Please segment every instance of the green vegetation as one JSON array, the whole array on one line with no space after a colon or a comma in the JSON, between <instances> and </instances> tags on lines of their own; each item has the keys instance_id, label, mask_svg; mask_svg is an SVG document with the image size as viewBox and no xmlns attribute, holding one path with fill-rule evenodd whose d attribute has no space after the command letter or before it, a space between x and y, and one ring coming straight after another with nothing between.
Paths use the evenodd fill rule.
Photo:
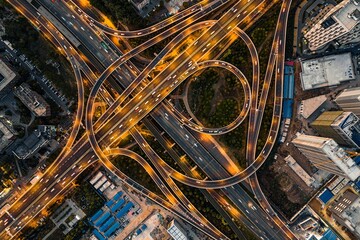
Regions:
<instances>
[{"instance_id":1,"label":"green vegetation","mask_svg":"<svg viewBox=\"0 0 360 240\"><path fill-rule=\"evenodd\" d=\"M240 110L244 101L244 96L242 87L239 81L235 76L228 72L220 72L209 69L201 73L196 80L192 82L189 89L190 101L189 100L190 107L197 118L207 127L219 127L228 125L236 119L239 114ZM247 121L244 121L243 123L232 131L216 138L223 144L225 148L231 148L226 152L236 159L241 167L246 167L246 162L244 157L244 148L246 141L246 133ZM213 103L217 100L217 104Z\"/></svg>"},{"instance_id":2,"label":"green vegetation","mask_svg":"<svg viewBox=\"0 0 360 240\"><path fill-rule=\"evenodd\" d=\"M54 232L50 235L48 239L55 240L64 240L65 235L63 234L62 229L61 231L58 227L58 229L54 230Z\"/></svg>"},{"instance_id":3,"label":"green vegetation","mask_svg":"<svg viewBox=\"0 0 360 240\"><path fill-rule=\"evenodd\" d=\"M51 218L46 218L44 221L40 222L39 223L36 227L31 227L28 225L24 227L21 231L19 235L16 239L23 240L32 239L36 240L40 240L44 238L55 226L55 224L49 219Z\"/></svg>"},{"instance_id":4,"label":"green vegetation","mask_svg":"<svg viewBox=\"0 0 360 240\"><path fill-rule=\"evenodd\" d=\"M217 228L227 236L231 239L236 240L234 239L239 239L233 232L222 216L218 213L199 190L194 188L189 187L180 183L178 183L180 189L185 195L202 214ZM240 230L242 231L245 236L247 240L257 239L257 237L249 230L244 226L238 223L237 225L240 226Z\"/></svg>"},{"instance_id":5,"label":"green vegetation","mask_svg":"<svg viewBox=\"0 0 360 240\"><path fill-rule=\"evenodd\" d=\"M143 167L138 163L134 160L128 157L124 156L117 156L112 159L113 164L121 171L126 175L134 180L146 188L164 198L165 199L164 195L163 194ZM130 149L132 150L140 155L146 159L148 159L137 145L134 147Z\"/></svg>"},{"instance_id":6,"label":"green vegetation","mask_svg":"<svg viewBox=\"0 0 360 240\"><path fill-rule=\"evenodd\" d=\"M265 187L266 190L265 190L267 198L271 200L275 205L279 207L284 214L289 218L293 216L302 206L302 205L290 201L287 196L286 192L283 191L280 184L283 179L282 176L275 172L270 168L267 167L260 170L259 175L261 176L260 179L261 184Z\"/></svg>"},{"instance_id":7,"label":"green vegetation","mask_svg":"<svg viewBox=\"0 0 360 240\"><path fill-rule=\"evenodd\" d=\"M3 22L6 30L6 34L3 38L10 41L16 49L27 56L35 66L37 66L47 77L52 83L68 97L73 98L76 94L76 84L74 80L72 69L65 57L64 57L45 39L34 28L24 17L19 17L13 20L7 20ZM59 68L54 67L50 62L55 62L59 63Z\"/></svg>"},{"instance_id":8,"label":"green vegetation","mask_svg":"<svg viewBox=\"0 0 360 240\"><path fill-rule=\"evenodd\" d=\"M85 214L89 216L93 215L96 211L102 207L105 202L105 199L96 192L96 191L89 182L85 181L86 182L81 182L79 186L75 187L71 195L71 199L80 207L81 207Z\"/></svg>"},{"instance_id":9,"label":"green vegetation","mask_svg":"<svg viewBox=\"0 0 360 240\"><path fill-rule=\"evenodd\" d=\"M119 21L123 24L127 25L130 29L140 29L146 26L147 22L139 16L130 1L124 0L110 1L112 0L90 0L91 5L95 7L105 14L110 17L110 18L113 22L117 22Z\"/></svg>"},{"instance_id":10,"label":"green vegetation","mask_svg":"<svg viewBox=\"0 0 360 240\"><path fill-rule=\"evenodd\" d=\"M87 223L87 220L81 220L77 222L72 230L66 234L66 236L62 239L65 240L69 240L80 239L87 230L91 228L90 227Z\"/></svg>"},{"instance_id":11,"label":"green vegetation","mask_svg":"<svg viewBox=\"0 0 360 240\"><path fill-rule=\"evenodd\" d=\"M198 119L207 127L217 127L226 126L236 119L240 111L239 102L236 100L241 98L241 96L236 90L239 85L234 75L217 71L210 69L205 71L190 84L190 107Z\"/></svg>"}]
</instances>

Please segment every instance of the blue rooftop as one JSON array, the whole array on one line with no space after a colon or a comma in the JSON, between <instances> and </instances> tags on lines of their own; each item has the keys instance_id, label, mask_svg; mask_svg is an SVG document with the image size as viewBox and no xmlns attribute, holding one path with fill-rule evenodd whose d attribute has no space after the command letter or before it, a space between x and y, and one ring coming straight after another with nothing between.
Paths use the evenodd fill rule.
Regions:
<instances>
[{"instance_id":1,"label":"blue rooftop","mask_svg":"<svg viewBox=\"0 0 360 240\"><path fill-rule=\"evenodd\" d=\"M112 217L110 218L101 226L99 230L102 232L105 232L115 221L115 217Z\"/></svg>"},{"instance_id":2,"label":"blue rooftop","mask_svg":"<svg viewBox=\"0 0 360 240\"><path fill-rule=\"evenodd\" d=\"M113 199L109 200L105 205L108 207L111 207L114 203L115 201Z\"/></svg>"},{"instance_id":3,"label":"blue rooftop","mask_svg":"<svg viewBox=\"0 0 360 240\"><path fill-rule=\"evenodd\" d=\"M328 229L323 235L321 239L319 240L335 240L339 239L335 233L330 229Z\"/></svg>"},{"instance_id":4,"label":"blue rooftop","mask_svg":"<svg viewBox=\"0 0 360 240\"><path fill-rule=\"evenodd\" d=\"M132 202L128 202L116 215L117 218L119 219L126 215L129 211L134 205Z\"/></svg>"},{"instance_id":5,"label":"blue rooftop","mask_svg":"<svg viewBox=\"0 0 360 240\"><path fill-rule=\"evenodd\" d=\"M98 227L102 225L110 216L110 212L105 212L105 214L98 219L95 223L95 226Z\"/></svg>"},{"instance_id":6,"label":"blue rooftop","mask_svg":"<svg viewBox=\"0 0 360 240\"><path fill-rule=\"evenodd\" d=\"M113 198L114 201L116 201L121 197L123 193L121 191L117 193Z\"/></svg>"},{"instance_id":7,"label":"blue rooftop","mask_svg":"<svg viewBox=\"0 0 360 240\"><path fill-rule=\"evenodd\" d=\"M93 222L99 218L103 212L103 210L99 209L101 210L99 210L92 216L90 220L92 221L90 222Z\"/></svg>"},{"instance_id":8,"label":"blue rooftop","mask_svg":"<svg viewBox=\"0 0 360 240\"><path fill-rule=\"evenodd\" d=\"M117 203L112 206L110 210L111 210L112 213L116 212L116 211L122 207L125 202L126 201L122 198L123 199L120 199Z\"/></svg>"},{"instance_id":9,"label":"blue rooftop","mask_svg":"<svg viewBox=\"0 0 360 240\"><path fill-rule=\"evenodd\" d=\"M318 196L321 201L325 204L331 199L334 195L329 189L325 188L322 193Z\"/></svg>"},{"instance_id":10,"label":"blue rooftop","mask_svg":"<svg viewBox=\"0 0 360 240\"><path fill-rule=\"evenodd\" d=\"M110 227L104 234L106 238L107 236L107 238L111 236L120 226L120 224L121 223L117 222L115 224L114 223L112 227Z\"/></svg>"},{"instance_id":11,"label":"blue rooftop","mask_svg":"<svg viewBox=\"0 0 360 240\"><path fill-rule=\"evenodd\" d=\"M283 118L292 118L292 114L293 110L292 105L293 107L293 100L291 99L284 99L283 104Z\"/></svg>"},{"instance_id":12,"label":"blue rooftop","mask_svg":"<svg viewBox=\"0 0 360 240\"><path fill-rule=\"evenodd\" d=\"M101 233L97 232L99 231L95 229L93 232L93 233L96 237L97 239L102 240L106 240Z\"/></svg>"}]
</instances>

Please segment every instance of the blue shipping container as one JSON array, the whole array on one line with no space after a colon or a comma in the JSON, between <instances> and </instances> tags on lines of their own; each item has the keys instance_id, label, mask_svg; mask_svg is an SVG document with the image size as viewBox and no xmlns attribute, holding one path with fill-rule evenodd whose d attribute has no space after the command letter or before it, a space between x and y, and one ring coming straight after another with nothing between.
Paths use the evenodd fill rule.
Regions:
<instances>
[{"instance_id":1,"label":"blue shipping container","mask_svg":"<svg viewBox=\"0 0 360 240\"><path fill-rule=\"evenodd\" d=\"M101 218L100 216L100 219L95 222L95 226L98 227L107 220L110 216L110 212L106 212Z\"/></svg>"},{"instance_id":2,"label":"blue shipping container","mask_svg":"<svg viewBox=\"0 0 360 240\"><path fill-rule=\"evenodd\" d=\"M99 218L100 216L101 214L102 216L103 210L99 209L101 210L99 210L92 216L90 220L92 221L90 222L93 222Z\"/></svg>"},{"instance_id":3,"label":"blue shipping container","mask_svg":"<svg viewBox=\"0 0 360 240\"><path fill-rule=\"evenodd\" d=\"M119 222L115 222L117 223L113 224L113 226L104 233L105 237L109 238L120 226L120 223Z\"/></svg>"},{"instance_id":4,"label":"blue shipping container","mask_svg":"<svg viewBox=\"0 0 360 240\"><path fill-rule=\"evenodd\" d=\"M102 234L98 232L99 231L95 229L93 232L93 233L96 237L97 239L101 240L105 240L105 239Z\"/></svg>"},{"instance_id":5,"label":"blue shipping container","mask_svg":"<svg viewBox=\"0 0 360 240\"><path fill-rule=\"evenodd\" d=\"M114 201L116 201L121 197L123 193L121 191L117 193L113 198Z\"/></svg>"},{"instance_id":6,"label":"blue shipping container","mask_svg":"<svg viewBox=\"0 0 360 240\"><path fill-rule=\"evenodd\" d=\"M292 116L292 110L293 100L291 99L284 99L283 104L283 118L290 118L291 120Z\"/></svg>"},{"instance_id":7,"label":"blue shipping container","mask_svg":"<svg viewBox=\"0 0 360 240\"><path fill-rule=\"evenodd\" d=\"M105 232L113 223L114 221L115 223L115 217L113 217L109 218L100 228L100 231L103 232Z\"/></svg>"},{"instance_id":8,"label":"blue shipping container","mask_svg":"<svg viewBox=\"0 0 360 240\"><path fill-rule=\"evenodd\" d=\"M294 75L290 75L288 81L289 79L288 88L288 97L289 99L293 99L294 97L294 90L295 84L294 79Z\"/></svg>"},{"instance_id":9,"label":"blue shipping container","mask_svg":"<svg viewBox=\"0 0 360 240\"><path fill-rule=\"evenodd\" d=\"M119 219L121 218L128 213L128 211L135 205L131 202L129 202L117 213L116 217Z\"/></svg>"},{"instance_id":10,"label":"blue shipping container","mask_svg":"<svg viewBox=\"0 0 360 240\"><path fill-rule=\"evenodd\" d=\"M111 210L112 213L116 212L116 211L122 207L125 202L125 201L124 199L120 199L117 203L112 206L110 210Z\"/></svg>"}]
</instances>

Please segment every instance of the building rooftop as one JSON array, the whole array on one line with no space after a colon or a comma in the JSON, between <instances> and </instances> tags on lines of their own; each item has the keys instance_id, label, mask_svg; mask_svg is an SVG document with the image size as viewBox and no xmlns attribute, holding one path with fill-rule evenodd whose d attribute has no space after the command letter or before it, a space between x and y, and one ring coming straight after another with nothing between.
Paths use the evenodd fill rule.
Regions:
<instances>
[{"instance_id":1,"label":"building rooftop","mask_svg":"<svg viewBox=\"0 0 360 240\"><path fill-rule=\"evenodd\" d=\"M334 197L334 194L327 188L325 188L318 196L319 199L325 204L327 204L329 201L330 200Z\"/></svg>"},{"instance_id":2,"label":"building rooftop","mask_svg":"<svg viewBox=\"0 0 360 240\"><path fill-rule=\"evenodd\" d=\"M312 158L317 159L318 155L324 154L328 160L321 158L323 163L319 164L320 163L313 164L317 167L325 167L324 163L329 162L329 164L334 163L337 168L341 170L342 174L353 181L355 181L360 175L360 168L353 160L332 138L328 138L309 135L302 134L298 134L296 138L291 142L302 151L308 151L308 149L312 149L312 154L307 155L308 158ZM336 174L341 175L339 172Z\"/></svg>"},{"instance_id":3,"label":"building rooftop","mask_svg":"<svg viewBox=\"0 0 360 240\"><path fill-rule=\"evenodd\" d=\"M360 5L358 5L358 6L353 3L353 1L349 1L346 5L337 11L332 17L336 20L345 28L349 31L350 30L359 22L359 15Z\"/></svg>"},{"instance_id":4,"label":"building rooftop","mask_svg":"<svg viewBox=\"0 0 360 240\"><path fill-rule=\"evenodd\" d=\"M4 89L8 84L16 78L16 73L14 72L0 59L0 91Z\"/></svg>"},{"instance_id":5,"label":"building rooftop","mask_svg":"<svg viewBox=\"0 0 360 240\"><path fill-rule=\"evenodd\" d=\"M35 131L27 137L23 142L23 143L18 146L13 152L17 158L21 159L25 159L29 157L36 152L43 146L48 142L41 134L42 133L37 130L33 130Z\"/></svg>"},{"instance_id":6,"label":"building rooftop","mask_svg":"<svg viewBox=\"0 0 360 240\"><path fill-rule=\"evenodd\" d=\"M291 155L288 155L284 160L286 161L288 165L308 186L312 186L315 181L315 179L308 174L296 161Z\"/></svg>"},{"instance_id":7,"label":"building rooftop","mask_svg":"<svg viewBox=\"0 0 360 240\"><path fill-rule=\"evenodd\" d=\"M34 91L30 89L29 85L25 83L23 83L18 87L14 88L14 93L21 101L25 106L37 116L49 116L50 114L50 107L46 101L39 94Z\"/></svg>"},{"instance_id":8,"label":"building rooftop","mask_svg":"<svg viewBox=\"0 0 360 240\"><path fill-rule=\"evenodd\" d=\"M343 111L325 111L327 112L323 112L312 124L313 125L329 125L329 126L334 123L337 118L342 115Z\"/></svg>"},{"instance_id":9,"label":"building rooftop","mask_svg":"<svg viewBox=\"0 0 360 240\"><path fill-rule=\"evenodd\" d=\"M10 125L7 119L3 118L0 118L0 151L1 151L11 143L14 137L15 133L15 132Z\"/></svg>"},{"instance_id":10,"label":"building rooftop","mask_svg":"<svg viewBox=\"0 0 360 240\"><path fill-rule=\"evenodd\" d=\"M337 97L337 98L342 97L351 97L355 95L357 95L360 99L360 87L354 87L356 88L352 88L346 89L340 93Z\"/></svg>"},{"instance_id":11,"label":"building rooftop","mask_svg":"<svg viewBox=\"0 0 360 240\"><path fill-rule=\"evenodd\" d=\"M301 61L301 66L302 70L301 75L301 81L303 90L309 90L317 88L336 85L343 81L355 79L355 75L354 72L350 53L345 53L343 54L326 56L324 57L308 60Z\"/></svg>"},{"instance_id":12,"label":"building rooftop","mask_svg":"<svg viewBox=\"0 0 360 240\"><path fill-rule=\"evenodd\" d=\"M306 119L310 117L319 107L327 101L327 99L325 95L322 95L315 97L304 100L303 99L301 104L303 107L301 113L302 116Z\"/></svg>"},{"instance_id":13,"label":"building rooftop","mask_svg":"<svg viewBox=\"0 0 360 240\"><path fill-rule=\"evenodd\" d=\"M360 199L358 195L349 190L346 190L343 194L332 203L329 209L334 215L332 215L336 221L337 221L341 224L346 226L349 230L353 232L357 235L360 236Z\"/></svg>"}]
</instances>

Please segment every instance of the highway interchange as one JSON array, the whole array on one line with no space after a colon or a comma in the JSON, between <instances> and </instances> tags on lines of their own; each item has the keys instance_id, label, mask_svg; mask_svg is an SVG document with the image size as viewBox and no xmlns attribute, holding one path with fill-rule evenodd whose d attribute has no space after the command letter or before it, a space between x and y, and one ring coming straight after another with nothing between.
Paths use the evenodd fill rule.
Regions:
<instances>
[{"instance_id":1,"label":"highway interchange","mask_svg":"<svg viewBox=\"0 0 360 240\"><path fill-rule=\"evenodd\" d=\"M4 237L12 237L55 197L63 191L86 167L100 159L107 168L127 183L146 194L152 199L199 228L215 239L227 238L207 221L195 208L178 189L172 178L191 186L206 190L206 195L214 199L213 205L219 204L227 219L235 218L249 226L262 239L294 239L295 237L278 217L266 200L257 181L255 172L267 158L276 138L281 115L283 68L286 31L286 23L291 1L283 1L261 96L258 104L259 67L257 53L249 37L237 27L248 19L261 12L266 1L237 1L219 20L194 23L215 9L221 8L227 1L204 1L162 22L145 29L134 31L118 31L105 26L88 16L79 16L83 11L79 8L71 9L63 2L53 4L48 1L38 1L46 8L61 22L62 17L66 20L64 26L78 39L73 40L59 29L42 14L38 13L33 5L26 1L10 1L10 3L36 26L58 47L66 53L74 69L78 87L78 107L74 127L66 146L54 164L50 166L42 178L11 206L0 218L0 229ZM212 66L218 66L229 70L237 76L242 84L247 99L239 116L234 123L219 129L208 129L198 125L182 116L165 98L183 81L198 70ZM210 178L201 181L196 174L183 174L168 166L152 149L141 135L136 126L141 121L147 122L146 128L153 128L147 115L151 116L184 150L187 154ZM204 134L224 134L239 125L246 116L249 111L249 124L247 158L249 165L245 170L238 170L221 149L209 145L210 140L202 141ZM251 91L246 79L236 67L224 62L206 59L206 54L211 52L219 43L228 39L234 33L243 38L251 53L254 71ZM128 156L139 162L151 176L169 200L165 201L142 187L113 166L108 155L120 154ZM94 31L94 27L109 34L126 37L137 37L153 33L177 21L178 23L120 57L112 50L102 49L100 43L103 39ZM268 140L259 156L255 157L256 143L272 75L275 69L276 87L273 118ZM182 30L151 62L143 71L138 70L129 60L147 48L174 34ZM203 28L202 35L175 58L150 82L146 77L162 59L167 57L177 45L193 32ZM130 133L156 168L160 176L142 159L135 153L125 149L110 148L125 134ZM74 47L78 41L93 53L92 57L103 63L102 69L97 67L102 74L98 79ZM98 93L109 106L106 113L95 123L92 122L93 104ZM244 192L238 183L247 178L264 211ZM95 85L85 106L81 73ZM74 141L84 114L87 132L78 142ZM112 74L122 86L108 85L105 80ZM112 97L112 93L120 88L126 89L117 98ZM213 189L219 189L230 199L230 203ZM190 132L187 127L198 132ZM236 231L239 238L240 232Z\"/></svg>"}]
</instances>

